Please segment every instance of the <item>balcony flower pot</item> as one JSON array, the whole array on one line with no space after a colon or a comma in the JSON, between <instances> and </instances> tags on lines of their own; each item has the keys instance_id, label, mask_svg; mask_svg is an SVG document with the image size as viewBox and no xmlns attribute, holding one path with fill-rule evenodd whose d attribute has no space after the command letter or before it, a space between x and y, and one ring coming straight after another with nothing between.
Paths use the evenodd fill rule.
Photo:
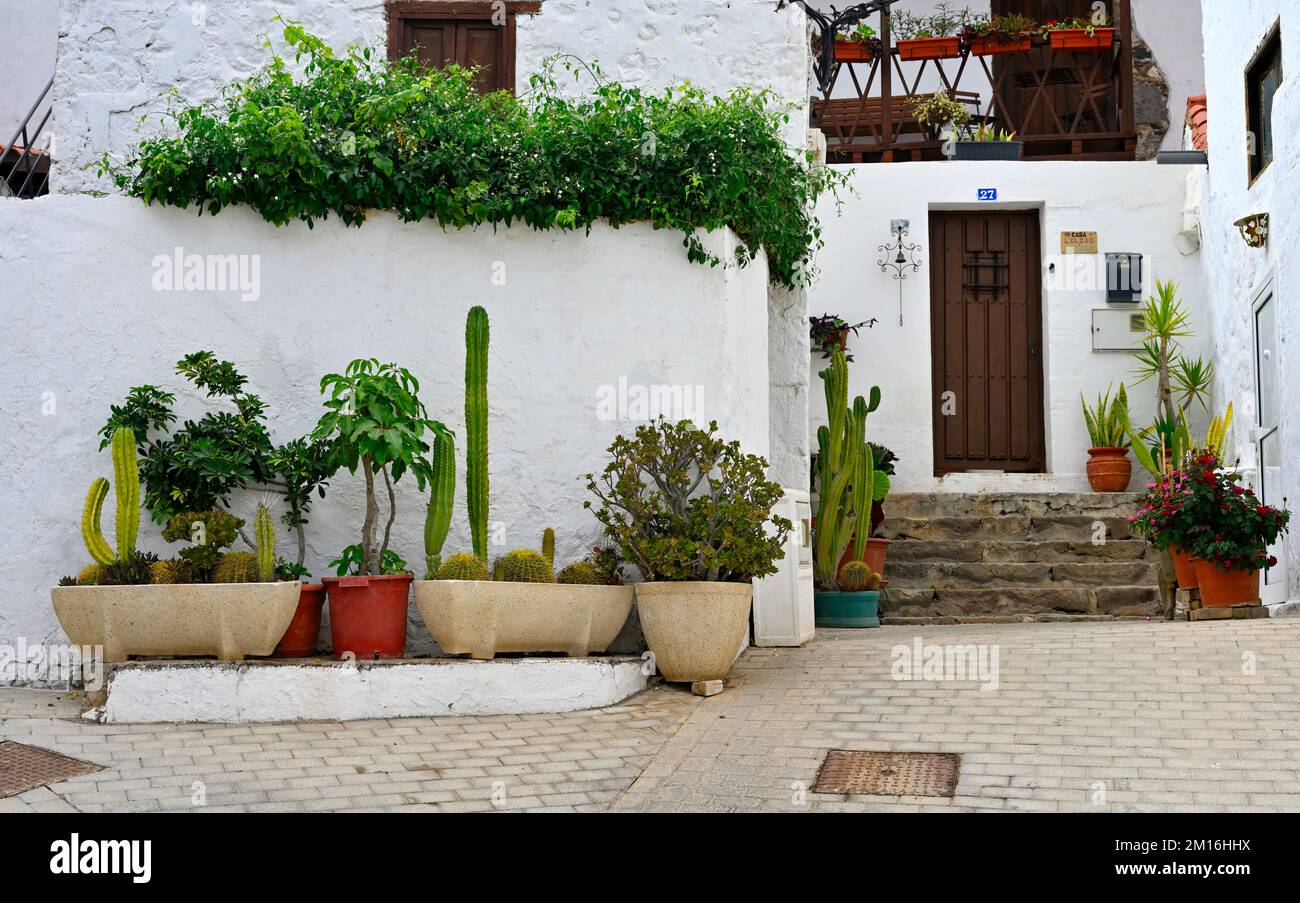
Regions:
<instances>
[{"instance_id":1,"label":"balcony flower pot","mask_svg":"<svg viewBox=\"0 0 1300 903\"><path fill-rule=\"evenodd\" d=\"M1027 52L1032 49L1032 37L1027 35L1013 40L1006 40L998 36L987 35L979 37L972 38L970 42L970 54L978 56L988 56Z\"/></svg>"},{"instance_id":2,"label":"balcony flower pot","mask_svg":"<svg viewBox=\"0 0 1300 903\"><path fill-rule=\"evenodd\" d=\"M632 609L634 594L632 587L479 581L436 580L414 583L415 602L429 631L444 653L488 660L500 653L564 653L573 658L605 652L618 636Z\"/></svg>"},{"instance_id":3,"label":"balcony flower pot","mask_svg":"<svg viewBox=\"0 0 1300 903\"><path fill-rule=\"evenodd\" d=\"M826 628L877 628L881 626L879 615L879 592L819 592L814 593L816 627Z\"/></svg>"},{"instance_id":4,"label":"balcony flower pot","mask_svg":"<svg viewBox=\"0 0 1300 903\"><path fill-rule=\"evenodd\" d=\"M1090 458L1086 466L1088 480L1095 493L1118 493L1127 491L1132 475L1132 464L1126 448L1107 447L1089 449Z\"/></svg>"},{"instance_id":5,"label":"balcony flower pot","mask_svg":"<svg viewBox=\"0 0 1300 903\"><path fill-rule=\"evenodd\" d=\"M739 653L748 629L753 590L751 582L733 583L693 581L681 582L657 581L636 585L635 594L641 624L647 644L664 679L671 682L691 682L723 679L728 674Z\"/></svg>"},{"instance_id":6,"label":"balcony flower pot","mask_svg":"<svg viewBox=\"0 0 1300 903\"><path fill-rule=\"evenodd\" d=\"M893 541L882 539L873 538L867 540L867 545L861 560L867 564L875 574L884 575L887 553ZM837 567L837 573L843 569L844 565L853 560L853 546L851 542L849 547L842 556Z\"/></svg>"},{"instance_id":7,"label":"balcony flower pot","mask_svg":"<svg viewBox=\"0 0 1300 903\"><path fill-rule=\"evenodd\" d=\"M330 612L331 639L334 657L340 659L350 652L359 660L401 658L405 650L409 590L414 578L411 574L377 576L353 576L324 578Z\"/></svg>"},{"instance_id":8,"label":"balcony flower pot","mask_svg":"<svg viewBox=\"0 0 1300 903\"><path fill-rule=\"evenodd\" d=\"M1201 597L1201 602L1204 607L1227 607L1257 603L1259 599L1259 570L1223 570L1217 564L1203 560L1197 560L1195 566Z\"/></svg>"},{"instance_id":9,"label":"balcony flower pot","mask_svg":"<svg viewBox=\"0 0 1300 903\"><path fill-rule=\"evenodd\" d=\"M270 656L292 620L299 601L300 583L294 582L244 584L195 584L57 587L51 590L54 611L69 640L75 645L102 646L104 662L122 662L130 656L215 656L224 661L239 661L248 656Z\"/></svg>"},{"instance_id":10,"label":"balcony flower pot","mask_svg":"<svg viewBox=\"0 0 1300 903\"><path fill-rule=\"evenodd\" d=\"M955 154L953 159L959 161L1018 161L1022 159L1024 142L1020 141L956 141L955 146Z\"/></svg>"},{"instance_id":11,"label":"balcony flower pot","mask_svg":"<svg viewBox=\"0 0 1300 903\"><path fill-rule=\"evenodd\" d=\"M900 59L906 61L914 61L935 59L955 58L961 56L960 38L959 37L923 38L899 41L897 45Z\"/></svg>"},{"instance_id":12,"label":"balcony flower pot","mask_svg":"<svg viewBox=\"0 0 1300 903\"><path fill-rule=\"evenodd\" d=\"M1187 590L1198 588L1197 564L1199 560L1191 553L1177 547L1171 547L1170 551L1176 574L1179 588Z\"/></svg>"},{"instance_id":13,"label":"balcony flower pot","mask_svg":"<svg viewBox=\"0 0 1300 903\"><path fill-rule=\"evenodd\" d=\"M274 651L273 656L279 658L307 658L315 655L322 621L322 611L326 596L325 586L321 584L302 584L296 611L288 628Z\"/></svg>"},{"instance_id":14,"label":"balcony flower pot","mask_svg":"<svg viewBox=\"0 0 1300 903\"><path fill-rule=\"evenodd\" d=\"M836 62L852 63L871 62L873 58L870 48L867 44L861 41L847 40L835 40L834 45L834 55Z\"/></svg>"},{"instance_id":15,"label":"balcony flower pot","mask_svg":"<svg viewBox=\"0 0 1300 903\"><path fill-rule=\"evenodd\" d=\"M1054 29L1048 32L1052 50L1099 51L1109 48L1114 44L1115 28L1097 28L1090 34L1088 29Z\"/></svg>"}]
</instances>

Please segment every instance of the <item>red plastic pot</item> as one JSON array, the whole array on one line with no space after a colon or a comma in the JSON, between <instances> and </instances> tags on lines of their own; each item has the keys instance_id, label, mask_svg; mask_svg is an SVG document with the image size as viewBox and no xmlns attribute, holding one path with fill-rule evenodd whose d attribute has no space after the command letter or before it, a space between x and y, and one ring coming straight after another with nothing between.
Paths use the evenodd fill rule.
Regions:
<instances>
[{"instance_id":1,"label":"red plastic pot","mask_svg":"<svg viewBox=\"0 0 1300 903\"><path fill-rule=\"evenodd\" d=\"M1201 602L1204 607L1227 607L1253 604L1259 602L1259 570L1244 570L1224 571L1214 564L1203 560L1197 560L1196 569L1201 597Z\"/></svg>"},{"instance_id":2,"label":"red plastic pot","mask_svg":"<svg viewBox=\"0 0 1300 903\"><path fill-rule=\"evenodd\" d=\"M274 658L307 658L315 655L322 619L322 610L326 596L325 586L319 584L302 584L298 606L288 629L273 653Z\"/></svg>"},{"instance_id":3,"label":"red plastic pot","mask_svg":"<svg viewBox=\"0 0 1300 903\"><path fill-rule=\"evenodd\" d=\"M999 55L1030 51L1032 47L1032 39L1029 35L1012 40L1004 40L997 36L973 37L970 43L971 55L982 56Z\"/></svg>"},{"instance_id":4,"label":"red plastic pot","mask_svg":"<svg viewBox=\"0 0 1300 903\"><path fill-rule=\"evenodd\" d=\"M359 660L402 658L405 650L409 592L414 576L408 574L385 576L358 576L323 579L328 595L333 653L336 660L351 652Z\"/></svg>"},{"instance_id":5,"label":"red plastic pot","mask_svg":"<svg viewBox=\"0 0 1300 903\"><path fill-rule=\"evenodd\" d=\"M836 40L834 47L835 61L847 63L869 62L873 59L867 43L852 40Z\"/></svg>"},{"instance_id":6,"label":"red plastic pot","mask_svg":"<svg viewBox=\"0 0 1300 903\"><path fill-rule=\"evenodd\" d=\"M1131 479L1132 471L1132 463L1128 456L1127 449L1121 448L1106 447L1089 449L1090 458L1086 467L1089 484L1096 493L1119 493L1127 490Z\"/></svg>"},{"instance_id":7,"label":"red plastic pot","mask_svg":"<svg viewBox=\"0 0 1300 903\"><path fill-rule=\"evenodd\" d=\"M1086 29L1054 29L1049 32L1050 46L1055 50L1090 50L1097 51L1109 48L1114 43L1115 33L1115 28L1096 28L1091 36Z\"/></svg>"},{"instance_id":8,"label":"red plastic pot","mask_svg":"<svg viewBox=\"0 0 1300 903\"><path fill-rule=\"evenodd\" d=\"M899 41L897 45L900 59L906 61L934 59L955 58L961 56L960 40L957 36L940 38L913 39Z\"/></svg>"},{"instance_id":9,"label":"red plastic pot","mask_svg":"<svg viewBox=\"0 0 1300 903\"><path fill-rule=\"evenodd\" d=\"M1198 581L1196 565L1199 560L1191 553L1172 546L1170 550L1175 569L1179 588L1186 590L1198 588Z\"/></svg>"}]
</instances>

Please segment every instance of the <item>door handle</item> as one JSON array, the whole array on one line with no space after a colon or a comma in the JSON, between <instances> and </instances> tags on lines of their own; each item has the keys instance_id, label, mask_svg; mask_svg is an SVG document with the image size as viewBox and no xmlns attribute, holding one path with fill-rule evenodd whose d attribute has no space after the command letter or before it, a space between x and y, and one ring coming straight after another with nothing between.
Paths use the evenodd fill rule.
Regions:
<instances>
[{"instance_id":1,"label":"door handle","mask_svg":"<svg viewBox=\"0 0 1300 903\"><path fill-rule=\"evenodd\" d=\"M1031 343L1029 347L1029 355L1031 360L1036 360L1037 356L1037 343Z\"/></svg>"}]
</instances>

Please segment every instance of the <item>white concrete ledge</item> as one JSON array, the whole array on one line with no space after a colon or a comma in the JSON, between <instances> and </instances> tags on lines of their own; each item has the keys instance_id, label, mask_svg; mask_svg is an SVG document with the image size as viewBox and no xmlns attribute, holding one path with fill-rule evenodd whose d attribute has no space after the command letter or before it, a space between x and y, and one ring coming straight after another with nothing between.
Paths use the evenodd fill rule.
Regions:
<instances>
[{"instance_id":1,"label":"white concrete ledge","mask_svg":"<svg viewBox=\"0 0 1300 903\"><path fill-rule=\"evenodd\" d=\"M423 660L354 663L323 661L221 663L212 661L133 662L108 666L105 694L85 717L108 723L196 722L229 723L360 720L424 716L558 713L613 705L649 686L641 659L630 657L594 657L569 659Z\"/></svg>"}]
</instances>

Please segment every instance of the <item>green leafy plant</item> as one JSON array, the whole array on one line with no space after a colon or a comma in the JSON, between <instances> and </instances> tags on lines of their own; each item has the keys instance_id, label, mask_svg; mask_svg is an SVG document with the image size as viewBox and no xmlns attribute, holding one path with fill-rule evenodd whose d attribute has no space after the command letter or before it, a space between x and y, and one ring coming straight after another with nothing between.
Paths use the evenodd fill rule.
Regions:
<instances>
[{"instance_id":1,"label":"green leafy plant","mask_svg":"<svg viewBox=\"0 0 1300 903\"><path fill-rule=\"evenodd\" d=\"M891 15L891 34L895 40L912 40L940 38L957 36L979 19L979 15L966 8L954 9L950 3L940 3L931 15L917 15L904 10L895 10Z\"/></svg>"},{"instance_id":2,"label":"green leafy plant","mask_svg":"<svg viewBox=\"0 0 1300 903\"><path fill-rule=\"evenodd\" d=\"M1015 43L1039 30L1039 25L1035 19L1019 13L991 16L987 14L971 14L960 34L967 47L973 38L991 38L1000 43Z\"/></svg>"},{"instance_id":3,"label":"green leafy plant","mask_svg":"<svg viewBox=\"0 0 1300 903\"><path fill-rule=\"evenodd\" d=\"M340 556L329 563L329 567L334 569L337 576L341 577L351 575L359 576L364 575L376 576L385 575L404 575L410 573L409 564L394 551L385 548L372 566L367 564L367 556L363 546L358 544L347 547L341 552Z\"/></svg>"},{"instance_id":4,"label":"green leafy plant","mask_svg":"<svg viewBox=\"0 0 1300 903\"><path fill-rule=\"evenodd\" d=\"M1081 30L1086 32L1089 37L1095 37L1097 29L1113 27L1112 21L1104 15L1097 15L1090 18L1079 17L1049 20L1042 25L1042 34L1046 39L1052 31L1063 30Z\"/></svg>"},{"instance_id":5,"label":"green leafy plant","mask_svg":"<svg viewBox=\"0 0 1300 903\"><path fill-rule=\"evenodd\" d=\"M244 521L222 510L216 509L208 511L183 513L172 518L161 533L166 542L186 542L191 544L179 551L178 556L186 566L185 579L173 582L209 583L213 581L214 573L222 557L222 550L230 547L237 540Z\"/></svg>"},{"instance_id":6,"label":"green leafy plant","mask_svg":"<svg viewBox=\"0 0 1300 903\"><path fill-rule=\"evenodd\" d=\"M981 143L1005 143L1018 140L1017 133L1013 131L1009 132L1004 129L998 129L990 124L980 124L966 133L964 140Z\"/></svg>"},{"instance_id":7,"label":"green leafy plant","mask_svg":"<svg viewBox=\"0 0 1300 903\"><path fill-rule=\"evenodd\" d=\"M862 328L873 328L877 321L873 319L859 323L853 324L835 315L826 314L819 317L810 317L810 338L814 350L820 351L824 358L829 360L837 350L845 352L847 360L851 363L855 360L847 351L848 334L859 335Z\"/></svg>"},{"instance_id":8,"label":"green leafy plant","mask_svg":"<svg viewBox=\"0 0 1300 903\"><path fill-rule=\"evenodd\" d=\"M1234 470L1221 469L1218 456L1206 452L1189 461L1184 475L1186 516L1193 523L1186 531L1181 544L1199 558L1225 571L1257 570L1277 565L1276 559L1268 555L1268 549L1289 529L1289 511L1261 504L1253 491L1242 484L1242 475Z\"/></svg>"},{"instance_id":9,"label":"green leafy plant","mask_svg":"<svg viewBox=\"0 0 1300 903\"><path fill-rule=\"evenodd\" d=\"M274 54L264 70L226 86L214 103L169 110L170 132L141 142L124 160L102 159L99 172L110 174L118 188L140 199L214 214L231 205L249 205L275 225L338 216L348 225L362 226L368 209L394 210L405 221L432 219L446 228L520 223L535 229L585 230L603 218L616 225L642 220L681 233L689 260L716 265L722 261L706 249L695 231L730 226L742 240L733 262L743 266L766 250L771 280L789 287L809 280L822 235L814 210L818 195L848 185L846 176L789 153L781 133L791 113L771 92L739 89L719 98L687 83L658 94L604 80L598 66L581 67L595 77L597 87L579 97L559 87L553 64L534 76L526 96L479 95L472 70L427 68L414 56L391 62L365 48L338 53L298 24L277 17L297 66Z\"/></svg>"},{"instance_id":10,"label":"green leafy plant","mask_svg":"<svg viewBox=\"0 0 1300 903\"><path fill-rule=\"evenodd\" d=\"M274 580L287 582L302 581L311 576L310 571L302 565L289 562L282 558L277 558L275 563Z\"/></svg>"},{"instance_id":11,"label":"green leafy plant","mask_svg":"<svg viewBox=\"0 0 1300 903\"><path fill-rule=\"evenodd\" d=\"M377 359L358 359L350 363L344 374L329 374L322 378L320 386L326 410L312 435L314 440L330 442L333 464L355 474L360 470L364 478L366 507L361 532L361 558L353 563L360 575L379 575L385 572L392 527L397 515L395 486L408 471L414 474L421 492L432 478L429 439L450 434L442 423L428 418L425 407L418 397L419 383L409 371L392 363L381 364ZM378 535L380 513L375 478L382 479L388 502L388 515L381 539Z\"/></svg>"},{"instance_id":12,"label":"green leafy plant","mask_svg":"<svg viewBox=\"0 0 1300 903\"><path fill-rule=\"evenodd\" d=\"M717 435L716 421L704 431L688 421L674 423L661 419L638 427L633 438L618 436L608 449L612 460L600 475L587 474L587 489L598 499L599 507L587 502L624 559L638 566L645 580L746 582L775 572L786 534L793 528L788 519L771 515L772 506L784 495L779 485L766 479L767 462L761 457L744 454L738 442L726 442Z\"/></svg>"},{"instance_id":13,"label":"green leafy plant","mask_svg":"<svg viewBox=\"0 0 1300 903\"><path fill-rule=\"evenodd\" d=\"M1093 448L1127 448L1131 444L1127 441L1128 401L1125 385L1121 384L1118 392L1112 401L1109 388L1104 395L1099 395L1096 404L1091 407L1081 394L1081 401L1086 425Z\"/></svg>"},{"instance_id":14,"label":"green leafy plant","mask_svg":"<svg viewBox=\"0 0 1300 903\"><path fill-rule=\"evenodd\" d=\"M935 93L912 98L908 105L909 114L920 123L940 133L946 126L956 135L971 121L971 114L968 108L945 91L936 91Z\"/></svg>"}]
</instances>

